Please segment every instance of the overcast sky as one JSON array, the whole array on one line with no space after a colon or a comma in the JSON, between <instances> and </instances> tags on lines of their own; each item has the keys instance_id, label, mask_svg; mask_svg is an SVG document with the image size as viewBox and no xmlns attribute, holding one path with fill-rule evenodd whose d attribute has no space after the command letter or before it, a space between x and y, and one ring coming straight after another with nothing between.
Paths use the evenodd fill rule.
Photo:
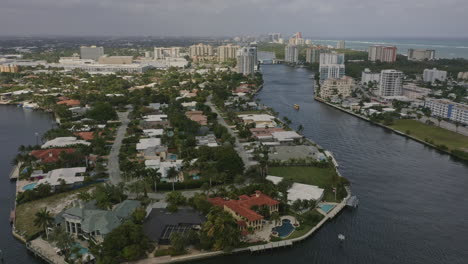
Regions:
<instances>
[{"instance_id":1,"label":"overcast sky","mask_svg":"<svg viewBox=\"0 0 468 264\"><path fill-rule=\"evenodd\" d=\"M227 36L257 34L272 32L292 33L299 30L307 37L412 37L416 36L435 37L468 37L468 0L0 0L0 35L27 35L31 34L74 35L141 35L164 36Z\"/></svg>"}]
</instances>

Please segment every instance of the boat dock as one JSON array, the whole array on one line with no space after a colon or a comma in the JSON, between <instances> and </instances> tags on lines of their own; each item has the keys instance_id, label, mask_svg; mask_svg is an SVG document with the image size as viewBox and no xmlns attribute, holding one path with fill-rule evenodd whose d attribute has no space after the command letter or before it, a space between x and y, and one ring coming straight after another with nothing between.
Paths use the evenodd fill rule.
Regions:
<instances>
[{"instance_id":1,"label":"boat dock","mask_svg":"<svg viewBox=\"0 0 468 264\"><path fill-rule=\"evenodd\" d=\"M265 250L277 248L281 247L292 246L293 244L294 243L290 240L287 240L283 241L273 242L262 245L253 246L249 247L250 252L264 251Z\"/></svg>"},{"instance_id":2,"label":"boat dock","mask_svg":"<svg viewBox=\"0 0 468 264\"><path fill-rule=\"evenodd\" d=\"M20 168L22 164L21 162L19 163L13 167L11 171L9 176L10 180L17 180L19 176L20 172Z\"/></svg>"}]
</instances>

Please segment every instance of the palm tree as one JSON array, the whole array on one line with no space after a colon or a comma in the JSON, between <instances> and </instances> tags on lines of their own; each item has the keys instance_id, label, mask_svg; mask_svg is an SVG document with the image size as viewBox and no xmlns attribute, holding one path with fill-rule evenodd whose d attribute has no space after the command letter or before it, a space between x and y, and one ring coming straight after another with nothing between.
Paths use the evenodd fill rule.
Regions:
<instances>
[{"instance_id":1,"label":"palm tree","mask_svg":"<svg viewBox=\"0 0 468 264\"><path fill-rule=\"evenodd\" d=\"M174 183L178 175L178 172L176 168L175 167L171 167L171 169L170 167L167 173L167 176L170 180L171 178L172 184L172 188L174 192L175 190L175 183Z\"/></svg>"},{"instance_id":2,"label":"palm tree","mask_svg":"<svg viewBox=\"0 0 468 264\"><path fill-rule=\"evenodd\" d=\"M160 174L159 169L148 168L147 170L146 168L146 176L153 184L154 182L154 192L157 192L157 183L158 181L161 177L161 172Z\"/></svg>"},{"instance_id":3,"label":"palm tree","mask_svg":"<svg viewBox=\"0 0 468 264\"><path fill-rule=\"evenodd\" d=\"M52 222L54 218L51 215L47 208L42 208L40 211L36 212L34 222L34 226L39 227L45 230L46 234L46 237L48 237L47 227L48 229L48 227Z\"/></svg>"}]
</instances>

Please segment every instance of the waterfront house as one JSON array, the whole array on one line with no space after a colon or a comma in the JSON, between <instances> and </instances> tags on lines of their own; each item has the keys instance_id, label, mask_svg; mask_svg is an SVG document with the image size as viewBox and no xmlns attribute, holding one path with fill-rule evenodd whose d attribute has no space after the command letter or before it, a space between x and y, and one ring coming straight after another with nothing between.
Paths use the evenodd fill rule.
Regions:
<instances>
[{"instance_id":1,"label":"waterfront house","mask_svg":"<svg viewBox=\"0 0 468 264\"><path fill-rule=\"evenodd\" d=\"M56 138L48 141L40 147L43 149L46 149L52 147L56 147L61 148L69 146L78 145L80 144L90 146L88 145L92 144L84 140L79 140L75 137L58 137Z\"/></svg>"},{"instance_id":2,"label":"waterfront house","mask_svg":"<svg viewBox=\"0 0 468 264\"><path fill-rule=\"evenodd\" d=\"M55 191L57 186L74 187L81 185L84 181L85 177L86 167L77 167L73 168L65 168L57 169L49 171L45 177L37 182L37 185L43 184L47 184L51 186L53 191Z\"/></svg>"},{"instance_id":3,"label":"waterfront house","mask_svg":"<svg viewBox=\"0 0 468 264\"><path fill-rule=\"evenodd\" d=\"M297 200L311 200L316 201L316 203L320 202L323 198L324 193L324 189L320 188L317 186L305 184L297 183L293 183L293 185L289 188L287 192L287 196L288 204L293 204ZM283 179L283 177L269 175L265 178L272 182L276 185L280 183Z\"/></svg>"},{"instance_id":4,"label":"waterfront house","mask_svg":"<svg viewBox=\"0 0 468 264\"><path fill-rule=\"evenodd\" d=\"M245 124L249 124L254 123L256 128L261 128L276 127L275 117L267 114L247 114L243 115L238 115L238 117L242 119Z\"/></svg>"},{"instance_id":5,"label":"waterfront house","mask_svg":"<svg viewBox=\"0 0 468 264\"><path fill-rule=\"evenodd\" d=\"M221 207L226 211L230 213L237 221L238 226L241 230L245 231L249 229L257 230L261 230L263 227L263 221L264 217L254 210L254 207L258 207L267 206L270 214L278 211L279 207L279 202L266 195L259 191L257 191L252 195L241 195L238 200L232 200L220 197L210 198L207 200L212 204Z\"/></svg>"},{"instance_id":6,"label":"waterfront house","mask_svg":"<svg viewBox=\"0 0 468 264\"><path fill-rule=\"evenodd\" d=\"M126 200L118 204L111 210L104 210L97 208L94 201L86 203L82 201L76 201L73 207L65 210L58 215L55 220L56 224L64 226L65 230L72 235L79 236L86 240L91 240L95 243L102 243L106 235L119 226L123 222L129 218L135 210L141 206L141 202L134 200Z\"/></svg>"},{"instance_id":7,"label":"waterfront house","mask_svg":"<svg viewBox=\"0 0 468 264\"><path fill-rule=\"evenodd\" d=\"M66 149L60 148L51 148L53 149L34 150L30 152L30 155L36 158L37 162L44 163L54 163L58 162L61 154L63 153L70 154L75 152L75 149L71 148L64 148Z\"/></svg>"},{"instance_id":8,"label":"waterfront house","mask_svg":"<svg viewBox=\"0 0 468 264\"><path fill-rule=\"evenodd\" d=\"M80 106L81 102L78 100L68 99L70 100L63 100L56 103L59 105L65 105L69 107L76 107Z\"/></svg>"}]
</instances>

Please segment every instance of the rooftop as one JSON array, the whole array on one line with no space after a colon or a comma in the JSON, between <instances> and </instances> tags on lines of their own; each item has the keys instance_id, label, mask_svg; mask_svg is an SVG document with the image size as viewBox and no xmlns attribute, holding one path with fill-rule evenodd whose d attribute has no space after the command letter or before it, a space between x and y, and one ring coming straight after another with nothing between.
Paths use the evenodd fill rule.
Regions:
<instances>
[{"instance_id":1,"label":"rooftop","mask_svg":"<svg viewBox=\"0 0 468 264\"><path fill-rule=\"evenodd\" d=\"M59 157L61 153L71 153L75 152L75 149L70 148L64 149L58 148L54 148L52 149L38 150L34 150L30 152L30 155L34 156L35 158L39 160L43 163L54 163L59 161Z\"/></svg>"},{"instance_id":2,"label":"rooftop","mask_svg":"<svg viewBox=\"0 0 468 264\"><path fill-rule=\"evenodd\" d=\"M75 137L58 137L56 138L48 141L40 147L43 149L45 149L51 147L63 147L80 144L85 145L89 145L92 143L87 142L84 140L77 140L77 138Z\"/></svg>"}]
</instances>

